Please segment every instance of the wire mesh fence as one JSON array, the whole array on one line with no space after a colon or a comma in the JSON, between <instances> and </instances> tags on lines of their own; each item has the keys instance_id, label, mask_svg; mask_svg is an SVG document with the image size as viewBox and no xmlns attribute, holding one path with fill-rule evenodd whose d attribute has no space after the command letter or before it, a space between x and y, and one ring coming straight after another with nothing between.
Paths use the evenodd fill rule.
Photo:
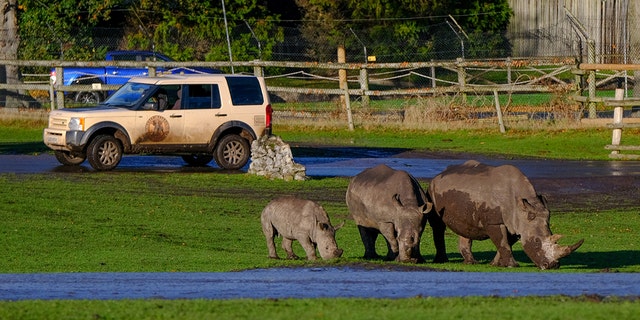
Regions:
<instances>
[{"instance_id":1,"label":"wire mesh fence","mask_svg":"<svg viewBox=\"0 0 640 320\"><path fill-rule=\"evenodd\" d=\"M549 64L545 66L532 66L530 61L574 58L578 62L587 55L584 42L567 19L561 19L555 23L534 29L514 29L505 34L482 32L464 34L445 21L433 23L410 44L390 32L374 33L367 29L347 28L334 30L346 52L344 62L371 64L456 61L516 61L529 61L519 66L512 64L508 67L465 66L462 81L472 89L453 92L456 97L462 94L475 96L472 100L491 110L494 103L491 90L480 89L482 85L508 84L514 87L521 83L533 81L538 87L529 90L552 92L554 85L567 85L576 79L569 71L571 63ZM306 38L300 28L284 24L278 28L284 36L268 49L255 37L251 36L243 54L245 61L302 62L309 65L291 66L271 65L263 68L262 72L275 92L276 102L330 102L322 104L299 106L294 110L281 110L300 115L316 112L340 113L342 108L338 69L314 68L312 64L338 62L336 43ZM445 94L435 88L461 85L460 71L456 66L408 67L368 70L369 88L361 88L361 70L347 70L346 75L350 88L374 91L382 88L388 90L415 90L415 95L405 95L395 108L402 111L385 113L406 116L409 104L417 105L415 98ZM42 39L28 39L33 43L45 44L39 58L54 60L99 60L99 55L109 50L127 49L158 50L156 46L142 47L130 47L124 39L125 30L121 28L92 28L91 37L73 38L73 34L81 34L80 30L63 35L42 34ZM631 61L640 59L640 53L625 41L599 41L595 44L598 62ZM29 90L28 84L47 83L49 67L21 67L20 71L28 94L36 102L32 105L48 106L49 90ZM376 103L369 104L366 95L354 94L350 97L355 100L362 117L370 119L379 110ZM254 33L248 24L239 23L229 30L231 39L238 39ZM443 111L428 113L437 118L446 115L464 119L469 117L450 111L462 109L447 104ZM74 45L86 47L97 55L91 56L73 57ZM243 66L235 57L235 73L254 73L254 66ZM191 36L174 42L190 45L209 40ZM602 75L609 84L617 78L632 79L630 75ZM399 97L393 93L373 95L376 101ZM318 89L336 89L331 92L314 93ZM218 65L222 71L232 72L226 65ZM410 116L419 119L413 106ZM599 23L595 20L585 20L588 25ZM386 22L388 28L394 28L392 23ZM423 107L434 105L420 102ZM386 121L396 118L385 116ZM285 86L294 90L281 90ZM0 101L0 105L7 105L6 101ZM451 99L457 103L463 99Z\"/></svg>"}]
</instances>

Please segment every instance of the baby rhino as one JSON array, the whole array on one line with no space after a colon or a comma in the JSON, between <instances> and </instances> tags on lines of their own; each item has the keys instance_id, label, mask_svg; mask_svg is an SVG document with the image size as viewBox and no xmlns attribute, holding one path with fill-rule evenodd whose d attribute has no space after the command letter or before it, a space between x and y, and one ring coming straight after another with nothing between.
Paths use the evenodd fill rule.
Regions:
<instances>
[{"instance_id":1,"label":"baby rhino","mask_svg":"<svg viewBox=\"0 0 640 320\"><path fill-rule=\"evenodd\" d=\"M343 250L338 248L335 239L335 232L342 227L343 223L333 228L326 212L320 205L313 201L301 199L291 196L287 196L272 200L263 210L261 216L262 229L266 238L269 254L269 258L278 259L275 246L274 238L278 235L282 236L282 248L286 251L288 260L297 258L292 249L292 240L298 240L304 249L309 260L317 260L316 247L324 260L342 257Z\"/></svg>"}]
</instances>

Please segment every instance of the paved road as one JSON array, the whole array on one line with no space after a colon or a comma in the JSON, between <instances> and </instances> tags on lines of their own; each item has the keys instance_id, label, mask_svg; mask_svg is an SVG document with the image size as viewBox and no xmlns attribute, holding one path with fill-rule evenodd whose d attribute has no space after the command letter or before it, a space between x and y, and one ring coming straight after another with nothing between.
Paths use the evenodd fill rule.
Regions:
<instances>
[{"instance_id":1,"label":"paved road","mask_svg":"<svg viewBox=\"0 0 640 320\"><path fill-rule=\"evenodd\" d=\"M542 272L536 273L503 273L404 271L392 271L327 268L303 268L299 269L272 269L217 273L71 273L18 275L0 274L0 300L53 299L191 299L296 298L345 297L380 298L477 296L498 296L505 297L563 295L640 296L640 274L618 273L572 274Z\"/></svg>"},{"instance_id":2,"label":"paved road","mask_svg":"<svg viewBox=\"0 0 640 320\"><path fill-rule=\"evenodd\" d=\"M334 157L303 156L293 158L297 162L306 166L307 176L353 176L367 168L383 163L397 169L406 170L418 178L432 178L450 165L463 163L466 159L418 158L413 155L403 158L404 153L397 154L389 152L385 153L377 153L338 154ZM640 176L640 161L575 161L553 160L507 160L481 159L486 163L495 165L504 164L513 164L522 170L524 174L531 178L586 177L611 176ZM89 172L93 171L86 162L80 167L67 167L60 165L52 155L44 154L39 156L23 155L0 155L0 173ZM214 165L202 168L189 167L184 164L180 157L158 156L125 156L120 165L113 171L118 172L134 171L139 172L220 172L221 170Z\"/></svg>"}]
</instances>

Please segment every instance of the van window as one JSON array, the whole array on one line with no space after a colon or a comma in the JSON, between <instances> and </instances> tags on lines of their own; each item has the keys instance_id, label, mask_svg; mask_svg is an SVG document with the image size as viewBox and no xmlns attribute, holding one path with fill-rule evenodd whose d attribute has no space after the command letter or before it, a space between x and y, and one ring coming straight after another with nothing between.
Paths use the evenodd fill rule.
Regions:
<instances>
[{"instance_id":1,"label":"van window","mask_svg":"<svg viewBox=\"0 0 640 320\"><path fill-rule=\"evenodd\" d=\"M240 77L228 76L226 78L230 93L233 105L260 105L264 103L264 100L258 79L254 77Z\"/></svg>"},{"instance_id":2,"label":"van window","mask_svg":"<svg viewBox=\"0 0 640 320\"><path fill-rule=\"evenodd\" d=\"M182 92L183 95L186 94L186 109L200 109L221 108L221 103L220 94L218 85L204 84L194 84L190 85L185 85L186 93Z\"/></svg>"}]
</instances>

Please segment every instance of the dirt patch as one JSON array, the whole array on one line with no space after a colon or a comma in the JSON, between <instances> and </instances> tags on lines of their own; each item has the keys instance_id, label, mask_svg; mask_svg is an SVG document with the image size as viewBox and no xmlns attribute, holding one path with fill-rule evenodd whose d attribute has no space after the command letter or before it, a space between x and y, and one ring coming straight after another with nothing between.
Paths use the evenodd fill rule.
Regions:
<instances>
[{"instance_id":1,"label":"dirt patch","mask_svg":"<svg viewBox=\"0 0 640 320\"><path fill-rule=\"evenodd\" d=\"M548 200L550 208L553 212L572 212L577 210L584 211L598 211L614 209L628 209L640 207L640 199L637 194L640 194L640 177L634 176L613 176L609 177L560 178L545 178L531 179L532 183L538 192L546 196Z\"/></svg>"}]
</instances>

